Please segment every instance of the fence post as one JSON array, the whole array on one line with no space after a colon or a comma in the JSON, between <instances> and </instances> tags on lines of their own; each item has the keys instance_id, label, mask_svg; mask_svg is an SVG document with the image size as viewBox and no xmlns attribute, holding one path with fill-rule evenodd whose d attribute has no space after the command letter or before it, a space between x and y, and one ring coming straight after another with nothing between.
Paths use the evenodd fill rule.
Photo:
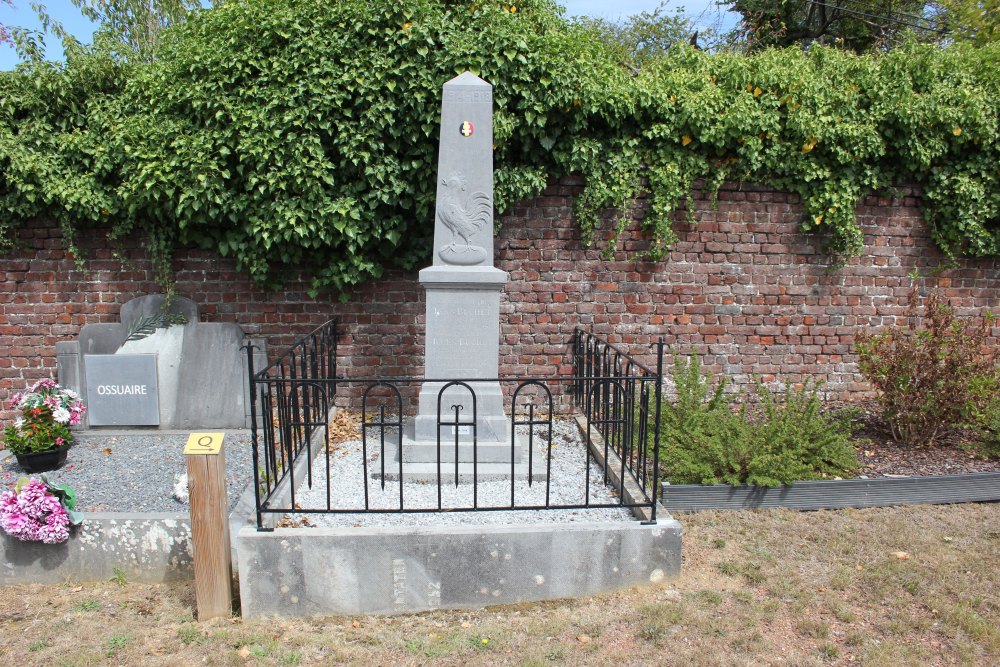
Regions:
<instances>
[{"instance_id":1,"label":"fence post","mask_svg":"<svg viewBox=\"0 0 1000 667\"><path fill-rule=\"evenodd\" d=\"M187 465L190 495L190 513L193 545L196 600L198 621L218 617L229 617L232 612L232 568L223 441L224 433L191 433L184 450Z\"/></svg>"},{"instance_id":2,"label":"fence post","mask_svg":"<svg viewBox=\"0 0 1000 667\"><path fill-rule=\"evenodd\" d=\"M255 512L258 530L262 529L263 525L260 504L260 466L258 444L257 392L257 385L255 380L254 353L256 346L249 342L242 348L247 350L247 361L251 426L251 435L253 479L255 494Z\"/></svg>"},{"instance_id":3,"label":"fence post","mask_svg":"<svg viewBox=\"0 0 1000 667\"><path fill-rule=\"evenodd\" d=\"M653 471L651 517L650 523L656 523L656 512L658 500L657 496L659 481L660 462L659 457L659 449L661 433L661 412L663 377L664 349L664 342L661 336L657 344L657 360L655 398L654 440L653 457Z\"/></svg>"}]
</instances>

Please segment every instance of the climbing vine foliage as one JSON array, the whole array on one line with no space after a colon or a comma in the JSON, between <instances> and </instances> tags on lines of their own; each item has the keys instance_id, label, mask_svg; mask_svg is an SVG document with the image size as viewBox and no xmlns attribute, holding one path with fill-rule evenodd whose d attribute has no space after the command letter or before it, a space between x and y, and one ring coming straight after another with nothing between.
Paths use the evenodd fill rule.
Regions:
<instances>
[{"instance_id":1,"label":"climbing vine foliage","mask_svg":"<svg viewBox=\"0 0 1000 667\"><path fill-rule=\"evenodd\" d=\"M420 0L235 0L194 14L164 35L151 62L123 62L100 44L72 54L66 64L34 63L0 75L0 246L13 244L19 227L41 217L58 220L69 244L91 229L105 229L114 240L138 233L148 238L164 282L169 282L170 254L180 246L198 246L232 257L260 284L273 285L304 271L316 288L345 292L393 265L411 269L429 260L441 84L468 69L494 84L497 212L564 174L583 174L587 183L575 209L582 239L611 251L636 196L648 195L646 258L663 259L676 239L672 227L696 183L712 191L728 179L767 183L802 195L805 230L822 230L833 253L851 257L862 249L854 208L863 194L906 183L921 186L927 219L939 244L951 255L1000 253L1000 187L998 171L999 47L909 45L881 55L859 57L824 48L765 51L754 56L703 53L682 45L637 70L621 66L593 29L570 23L550 0L459 2Z\"/></svg>"}]
</instances>

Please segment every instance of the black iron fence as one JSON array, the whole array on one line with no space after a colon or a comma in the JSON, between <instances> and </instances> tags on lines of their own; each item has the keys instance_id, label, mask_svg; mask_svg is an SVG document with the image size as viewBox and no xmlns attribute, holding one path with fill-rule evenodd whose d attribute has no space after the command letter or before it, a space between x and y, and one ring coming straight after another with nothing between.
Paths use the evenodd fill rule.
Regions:
<instances>
[{"instance_id":1,"label":"black iron fence","mask_svg":"<svg viewBox=\"0 0 1000 667\"><path fill-rule=\"evenodd\" d=\"M649 369L624 351L580 329L571 340L574 375L566 377L438 378L354 378L337 376L336 326L332 320L301 340L277 362L257 373L252 367L252 349L247 349L250 373L253 454L258 529L267 530L267 515L285 515L527 510L579 510L626 507L647 521L655 522L658 479L659 427L664 345L655 345L656 369ZM339 393L359 399L362 425L356 442L330 444L330 412ZM412 396L422 387L436 399L436 414L430 416L433 436L417 438L404 396ZM484 429L483 414L486 402L502 400L501 428ZM556 396L571 395L577 413L555 421ZM582 446L566 435L571 430L582 437ZM554 462L558 462L561 477L555 477Z\"/></svg>"}]
</instances>

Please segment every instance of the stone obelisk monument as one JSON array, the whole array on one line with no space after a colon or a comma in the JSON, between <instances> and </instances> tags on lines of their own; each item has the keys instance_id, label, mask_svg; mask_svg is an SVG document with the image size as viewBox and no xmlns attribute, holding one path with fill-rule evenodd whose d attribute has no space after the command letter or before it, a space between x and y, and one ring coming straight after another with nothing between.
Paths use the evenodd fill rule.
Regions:
<instances>
[{"instance_id":1,"label":"stone obelisk monument","mask_svg":"<svg viewBox=\"0 0 1000 667\"><path fill-rule=\"evenodd\" d=\"M454 460L455 426L439 426L439 392L448 380L492 379L490 382L467 382L475 392L476 432L479 462L511 460L510 433L498 377L500 293L508 279L507 273L493 266L493 169L492 86L468 71L443 85L433 256L433 264L419 272L419 281L426 291L425 381L421 388L413 438L404 448L413 451L403 457L408 460L430 460L429 452L418 453L422 445L435 445L440 435L443 459ZM471 421L474 405L469 390L458 386L448 388L440 398L441 421L455 421L455 406L459 406L459 421ZM472 427L460 425L458 434L461 444L472 443ZM463 446L459 461L471 460L471 448Z\"/></svg>"}]
</instances>

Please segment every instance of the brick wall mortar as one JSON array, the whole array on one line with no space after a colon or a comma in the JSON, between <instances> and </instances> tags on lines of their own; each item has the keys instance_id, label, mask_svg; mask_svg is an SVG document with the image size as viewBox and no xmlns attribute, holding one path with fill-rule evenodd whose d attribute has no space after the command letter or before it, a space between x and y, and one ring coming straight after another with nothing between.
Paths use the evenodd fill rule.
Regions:
<instances>
[{"instance_id":1,"label":"brick wall mortar","mask_svg":"<svg viewBox=\"0 0 1000 667\"><path fill-rule=\"evenodd\" d=\"M639 359L653 363L652 347L660 336L676 351L696 350L707 369L729 373L737 387L747 385L754 373L768 382L823 378L829 398L848 400L866 395L870 389L858 374L852 340L861 328L890 325L902 317L911 271L929 272L944 264L944 256L934 247L919 211L919 192L906 188L897 200L867 196L856 211L866 239L863 255L839 269L831 268L820 237L797 231L802 208L796 195L736 182L724 185L714 210L704 192L695 192L695 228L678 219L679 242L665 263L641 262L621 249L605 262L597 250L584 248L572 219L572 200L580 191L580 180L568 179L550 186L540 197L513 206L496 240L496 264L511 274L501 302L501 368L503 374L553 373L570 362L566 347L576 326L587 327L630 349ZM204 321L237 322L249 334L267 337L273 357L331 316L340 320L342 371L352 376L421 375L423 358L423 294L414 272L389 271L383 278L360 287L345 304L332 295L308 296L308 279L293 280L277 293L254 288L231 260L198 250L179 251L174 263L178 293L200 304ZM96 234L82 244L93 259L82 272L61 247L56 225L38 224L23 232L24 252L0 258L0 401L39 378L55 374L55 342L74 339L85 323L116 322L122 303L157 290L145 249L135 241L125 244L126 265L112 258L109 246ZM965 260L941 274L945 295L962 313L999 305L1000 261L995 259ZM636 224L621 237L618 247L641 251L648 241ZM642 200L632 214L641 219ZM0 420L12 417L4 408Z\"/></svg>"}]
</instances>

